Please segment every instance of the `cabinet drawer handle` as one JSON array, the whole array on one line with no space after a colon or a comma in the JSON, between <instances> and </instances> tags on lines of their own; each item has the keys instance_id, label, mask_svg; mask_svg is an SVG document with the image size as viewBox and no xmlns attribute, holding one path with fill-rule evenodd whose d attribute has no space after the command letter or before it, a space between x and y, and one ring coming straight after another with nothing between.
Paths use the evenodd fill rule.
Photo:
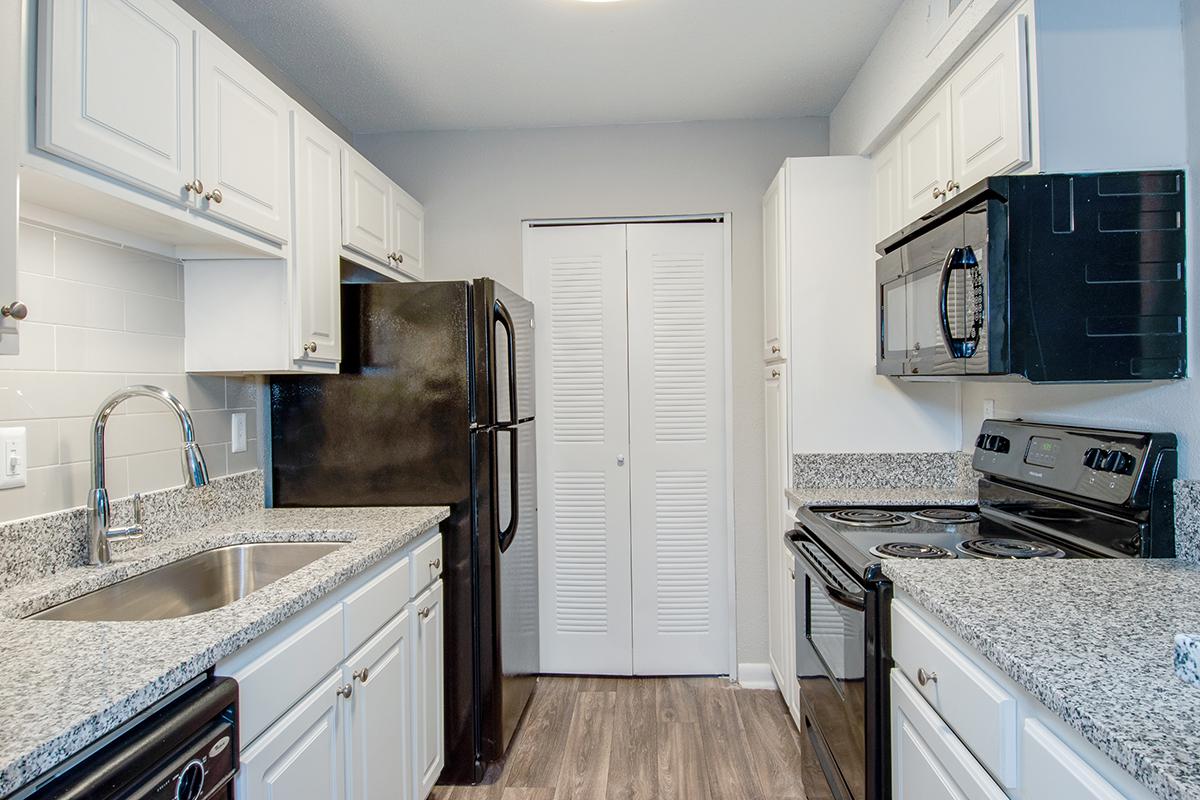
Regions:
<instances>
[{"instance_id":1,"label":"cabinet drawer handle","mask_svg":"<svg viewBox=\"0 0 1200 800\"><path fill-rule=\"evenodd\" d=\"M223 194L219 188L215 188L210 192L204 194L205 199L213 203L220 204L223 199Z\"/></svg>"},{"instance_id":2,"label":"cabinet drawer handle","mask_svg":"<svg viewBox=\"0 0 1200 800\"><path fill-rule=\"evenodd\" d=\"M429 567L434 570L439 570L441 567L441 558L435 558L429 562Z\"/></svg>"},{"instance_id":3,"label":"cabinet drawer handle","mask_svg":"<svg viewBox=\"0 0 1200 800\"><path fill-rule=\"evenodd\" d=\"M184 185L185 190L190 193L194 193L201 196L204 192L204 187L202 182L199 178L195 178L190 182Z\"/></svg>"},{"instance_id":4,"label":"cabinet drawer handle","mask_svg":"<svg viewBox=\"0 0 1200 800\"><path fill-rule=\"evenodd\" d=\"M353 686L350 682L336 689L336 694L341 697L349 699L353 693Z\"/></svg>"},{"instance_id":5,"label":"cabinet drawer handle","mask_svg":"<svg viewBox=\"0 0 1200 800\"><path fill-rule=\"evenodd\" d=\"M780 377L780 371L777 369L773 369L771 373L771 377L776 379Z\"/></svg>"},{"instance_id":6,"label":"cabinet drawer handle","mask_svg":"<svg viewBox=\"0 0 1200 800\"><path fill-rule=\"evenodd\" d=\"M961 187L959 182L955 180L951 179L947 183L944 194L948 195L951 192L959 190Z\"/></svg>"},{"instance_id":7,"label":"cabinet drawer handle","mask_svg":"<svg viewBox=\"0 0 1200 800\"><path fill-rule=\"evenodd\" d=\"M918 682L921 686L926 686L931 683L937 683L938 679L936 672L927 671L923 668L919 668L917 676Z\"/></svg>"},{"instance_id":8,"label":"cabinet drawer handle","mask_svg":"<svg viewBox=\"0 0 1200 800\"><path fill-rule=\"evenodd\" d=\"M947 192L938 186L933 189L933 199L939 199L943 198L947 196Z\"/></svg>"},{"instance_id":9,"label":"cabinet drawer handle","mask_svg":"<svg viewBox=\"0 0 1200 800\"><path fill-rule=\"evenodd\" d=\"M365 684L367 682L369 675L369 667L364 667L353 672L351 677L355 680L358 680Z\"/></svg>"},{"instance_id":10,"label":"cabinet drawer handle","mask_svg":"<svg viewBox=\"0 0 1200 800\"><path fill-rule=\"evenodd\" d=\"M395 259L399 265L403 263L403 255L400 253L396 253L395 255Z\"/></svg>"},{"instance_id":11,"label":"cabinet drawer handle","mask_svg":"<svg viewBox=\"0 0 1200 800\"><path fill-rule=\"evenodd\" d=\"M781 348L777 345L772 345L770 349L771 353L776 354L780 353L781 352Z\"/></svg>"},{"instance_id":12,"label":"cabinet drawer handle","mask_svg":"<svg viewBox=\"0 0 1200 800\"><path fill-rule=\"evenodd\" d=\"M424 607L418 611L419 616L423 618L428 618L432 610L432 607Z\"/></svg>"},{"instance_id":13,"label":"cabinet drawer handle","mask_svg":"<svg viewBox=\"0 0 1200 800\"><path fill-rule=\"evenodd\" d=\"M28 316L28 308L22 301L14 301L0 308L0 314L7 318L11 318L18 321L23 320Z\"/></svg>"},{"instance_id":14,"label":"cabinet drawer handle","mask_svg":"<svg viewBox=\"0 0 1200 800\"><path fill-rule=\"evenodd\" d=\"M304 351L310 353L315 353L317 350L317 345L315 341L311 341L304 344L303 347Z\"/></svg>"}]
</instances>

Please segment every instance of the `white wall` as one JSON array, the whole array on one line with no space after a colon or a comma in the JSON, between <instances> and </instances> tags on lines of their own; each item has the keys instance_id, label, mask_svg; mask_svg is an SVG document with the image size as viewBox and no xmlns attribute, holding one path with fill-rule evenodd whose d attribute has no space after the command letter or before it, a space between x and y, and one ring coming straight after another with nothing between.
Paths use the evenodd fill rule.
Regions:
<instances>
[{"instance_id":1,"label":"white wall","mask_svg":"<svg viewBox=\"0 0 1200 800\"><path fill-rule=\"evenodd\" d=\"M490 275L518 290L522 287L521 219L733 212L733 379L735 514L737 529L738 661L766 662L767 656L764 508L763 397L761 380L762 252L761 198L785 157L828 154L828 127L825 119L788 120L493 131L386 134L356 137L354 145L425 205L427 270L431 279Z\"/></svg>"},{"instance_id":2,"label":"white wall","mask_svg":"<svg viewBox=\"0 0 1200 800\"><path fill-rule=\"evenodd\" d=\"M1034 386L1014 384L966 384L963 396L964 447L970 445L981 421L983 400L990 398L996 400L996 414L1003 417L1025 416L1032 419L1070 423L1076 422L1146 430L1176 431L1181 441L1180 473L1185 477L1200 478L1200 389L1195 378L1182 381L1155 385L1073 386ZM1197 177L1200 173L1200 0L1184 0L1184 43L1189 139L1190 249L1192 254L1188 260L1189 290L1192 294L1190 327L1189 370L1193 376L1200 372L1200 355L1195 330L1200 321L1196 314L1195 255L1196 231L1200 229L1200 205L1197 201Z\"/></svg>"},{"instance_id":3,"label":"white wall","mask_svg":"<svg viewBox=\"0 0 1200 800\"><path fill-rule=\"evenodd\" d=\"M248 440L257 436L257 380L183 375L184 318L182 268L178 262L22 222L17 266L19 294L30 310L28 319L21 323L20 355L0 357L0 426L25 426L28 440L28 486L0 491L0 522L84 505L89 488L90 430L92 416L105 397L118 388L139 382L161 386L175 393L192 413L211 477L258 467L258 442L249 440L246 453L230 453L230 409L246 410ZM137 399L121 405L108 425L107 482L112 498L183 483L176 418L153 400Z\"/></svg>"}]
</instances>

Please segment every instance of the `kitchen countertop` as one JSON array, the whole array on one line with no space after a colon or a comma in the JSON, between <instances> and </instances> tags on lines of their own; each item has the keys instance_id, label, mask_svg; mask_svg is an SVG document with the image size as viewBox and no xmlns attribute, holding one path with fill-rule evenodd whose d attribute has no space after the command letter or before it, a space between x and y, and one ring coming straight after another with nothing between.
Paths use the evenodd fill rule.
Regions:
<instances>
[{"instance_id":1,"label":"kitchen countertop","mask_svg":"<svg viewBox=\"0 0 1200 800\"><path fill-rule=\"evenodd\" d=\"M926 487L887 488L874 487L850 488L795 488L786 490L786 497L798 506L837 505L884 506L911 505L932 506L959 505L975 505L978 501L976 486L972 485L956 488Z\"/></svg>"},{"instance_id":2,"label":"kitchen countertop","mask_svg":"<svg viewBox=\"0 0 1200 800\"><path fill-rule=\"evenodd\" d=\"M446 507L398 507L394 508L261 509L201 529L138 546L105 567L78 567L16 586L0 595L0 796L4 796L85 747L322 596L401 548L448 516ZM223 608L178 619L136 622L77 622L19 619L69 598L204 550L254 541L346 541L346 545L291 574Z\"/></svg>"},{"instance_id":3,"label":"kitchen countertop","mask_svg":"<svg viewBox=\"0 0 1200 800\"><path fill-rule=\"evenodd\" d=\"M953 562L883 561L883 571L911 597L1159 797L1168 800L1200 800L1200 688L1177 678L1173 661L1176 634L1200 631L1200 566L1176 560L1077 560L1014 562L967 560Z\"/></svg>"}]
</instances>

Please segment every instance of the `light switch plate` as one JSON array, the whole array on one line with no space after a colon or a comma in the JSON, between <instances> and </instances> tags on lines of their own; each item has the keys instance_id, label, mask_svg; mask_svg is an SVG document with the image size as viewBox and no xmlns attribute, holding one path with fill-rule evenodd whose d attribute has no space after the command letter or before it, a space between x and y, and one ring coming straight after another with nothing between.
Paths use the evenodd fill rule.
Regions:
<instances>
[{"instance_id":1,"label":"light switch plate","mask_svg":"<svg viewBox=\"0 0 1200 800\"><path fill-rule=\"evenodd\" d=\"M27 485L27 429L23 427L6 427L0 429L0 489L6 489L22 487Z\"/></svg>"},{"instance_id":2,"label":"light switch plate","mask_svg":"<svg viewBox=\"0 0 1200 800\"><path fill-rule=\"evenodd\" d=\"M992 399L985 399L983 402L983 415L984 419L990 419L995 417L995 401Z\"/></svg>"},{"instance_id":3,"label":"light switch plate","mask_svg":"<svg viewBox=\"0 0 1200 800\"><path fill-rule=\"evenodd\" d=\"M231 416L231 453L238 453L245 452L247 447L246 432L246 412L234 412Z\"/></svg>"}]
</instances>

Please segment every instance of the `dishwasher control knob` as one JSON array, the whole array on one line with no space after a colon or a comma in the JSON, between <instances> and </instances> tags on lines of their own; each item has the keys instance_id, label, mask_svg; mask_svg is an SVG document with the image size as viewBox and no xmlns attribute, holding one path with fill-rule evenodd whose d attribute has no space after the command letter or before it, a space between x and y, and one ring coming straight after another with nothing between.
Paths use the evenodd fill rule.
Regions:
<instances>
[{"instance_id":1,"label":"dishwasher control knob","mask_svg":"<svg viewBox=\"0 0 1200 800\"><path fill-rule=\"evenodd\" d=\"M199 800L203 793L206 774L203 764L200 760L193 760L184 767L178 779L176 793L176 800Z\"/></svg>"}]
</instances>

